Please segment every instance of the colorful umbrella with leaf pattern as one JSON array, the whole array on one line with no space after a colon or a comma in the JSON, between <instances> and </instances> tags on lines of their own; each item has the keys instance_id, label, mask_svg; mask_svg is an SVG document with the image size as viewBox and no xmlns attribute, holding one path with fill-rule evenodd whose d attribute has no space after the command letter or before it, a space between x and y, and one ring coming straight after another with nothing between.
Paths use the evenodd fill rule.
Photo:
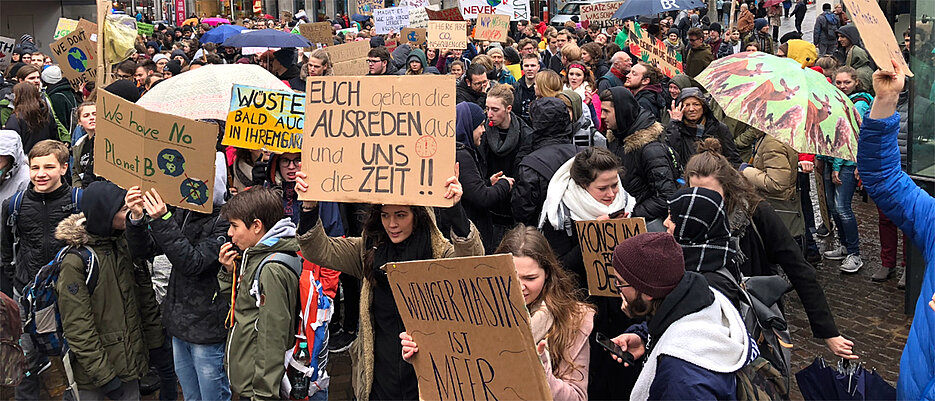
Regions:
<instances>
[{"instance_id":1,"label":"colorful umbrella with leaf pattern","mask_svg":"<svg viewBox=\"0 0 935 401\"><path fill-rule=\"evenodd\" d=\"M795 60L775 56L760 52L744 52L716 60L696 77L696 81L706 89L728 117L741 121L780 140L802 153L811 153L855 160L861 118L849 97L829 83L824 75L809 68L803 68Z\"/></svg>"}]
</instances>

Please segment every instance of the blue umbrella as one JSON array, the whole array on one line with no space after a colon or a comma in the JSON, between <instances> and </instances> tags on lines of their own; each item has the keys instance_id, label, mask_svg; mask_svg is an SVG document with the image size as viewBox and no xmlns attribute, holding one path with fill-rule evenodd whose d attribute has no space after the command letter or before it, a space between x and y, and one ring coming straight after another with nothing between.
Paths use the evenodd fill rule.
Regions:
<instances>
[{"instance_id":1,"label":"blue umbrella","mask_svg":"<svg viewBox=\"0 0 935 401\"><path fill-rule=\"evenodd\" d=\"M268 47L285 48L310 47L313 45L307 39L299 35L272 29L257 30L259 31L242 32L225 40L222 45L228 47L235 47L239 48L246 47Z\"/></svg>"},{"instance_id":2,"label":"blue umbrella","mask_svg":"<svg viewBox=\"0 0 935 401\"><path fill-rule=\"evenodd\" d=\"M353 14L351 18L353 21L360 22L364 22L371 18L372 17L360 14L355 14L357 13Z\"/></svg>"},{"instance_id":3,"label":"blue umbrella","mask_svg":"<svg viewBox=\"0 0 935 401\"><path fill-rule=\"evenodd\" d=\"M702 8L707 6L705 1L699 0L628 0L623 3L613 15L612 18L617 19L624 19L636 16L646 16L676 10Z\"/></svg>"},{"instance_id":4,"label":"blue umbrella","mask_svg":"<svg viewBox=\"0 0 935 401\"><path fill-rule=\"evenodd\" d=\"M245 29L244 27L235 25L221 25L205 33L200 40L201 43L222 43L227 39L238 34Z\"/></svg>"}]
</instances>

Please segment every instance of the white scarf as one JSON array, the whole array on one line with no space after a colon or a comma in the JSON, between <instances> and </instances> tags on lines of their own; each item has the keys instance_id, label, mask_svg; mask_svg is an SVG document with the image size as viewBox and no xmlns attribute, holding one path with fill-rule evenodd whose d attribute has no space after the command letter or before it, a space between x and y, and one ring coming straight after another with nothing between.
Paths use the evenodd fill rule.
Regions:
<instances>
[{"instance_id":1,"label":"white scarf","mask_svg":"<svg viewBox=\"0 0 935 401\"><path fill-rule=\"evenodd\" d=\"M593 198L590 194L571 179L570 172L574 157L563 164L555 173L550 181L539 222L538 227L542 229L547 221L557 230L565 228L565 224L574 221L583 221L594 220L601 216L606 215L623 210L628 213L632 212L637 200L622 188L622 179L618 177L620 189L614 201L609 205L605 205Z\"/></svg>"}]
</instances>

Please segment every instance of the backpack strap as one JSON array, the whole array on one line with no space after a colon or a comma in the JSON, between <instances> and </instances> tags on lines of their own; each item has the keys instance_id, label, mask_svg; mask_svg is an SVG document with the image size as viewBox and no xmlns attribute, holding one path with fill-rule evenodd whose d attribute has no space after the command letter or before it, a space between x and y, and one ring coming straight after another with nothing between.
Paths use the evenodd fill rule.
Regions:
<instances>
[{"instance_id":1,"label":"backpack strap","mask_svg":"<svg viewBox=\"0 0 935 401\"><path fill-rule=\"evenodd\" d=\"M70 206L75 214L81 213L82 211L80 204L82 196L83 196L83 192L82 188L72 187L71 190L71 202Z\"/></svg>"},{"instance_id":2,"label":"backpack strap","mask_svg":"<svg viewBox=\"0 0 935 401\"><path fill-rule=\"evenodd\" d=\"M287 267L301 280L302 268L302 258L295 254L284 253L280 252L275 252L265 257L260 263L255 272L252 285L249 293L254 296L259 307L260 295L262 292L262 287L259 281L262 272L267 264L273 262L281 264Z\"/></svg>"},{"instance_id":3,"label":"backpack strap","mask_svg":"<svg viewBox=\"0 0 935 401\"><path fill-rule=\"evenodd\" d=\"M86 275L85 283L88 290L89 295L93 294L95 288L98 283L100 270L98 258L94 250L86 246L79 246L81 247L71 248L68 252L79 256L82 260L85 267Z\"/></svg>"},{"instance_id":4,"label":"backpack strap","mask_svg":"<svg viewBox=\"0 0 935 401\"><path fill-rule=\"evenodd\" d=\"M6 223L11 229L13 240L13 263L15 266L19 245L19 237L17 219L22 206L22 204L25 193L26 192L21 190L16 192L10 199L8 205L8 219Z\"/></svg>"}]
</instances>

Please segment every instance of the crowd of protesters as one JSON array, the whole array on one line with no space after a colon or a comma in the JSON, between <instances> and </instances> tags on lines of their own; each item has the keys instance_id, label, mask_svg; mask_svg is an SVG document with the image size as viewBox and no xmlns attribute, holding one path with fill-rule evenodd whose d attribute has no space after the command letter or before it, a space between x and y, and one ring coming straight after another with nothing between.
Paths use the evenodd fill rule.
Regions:
<instances>
[{"instance_id":1,"label":"crowd of protesters","mask_svg":"<svg viewBox=\"0 0 935 401\"><path fill-rule=\"evenodd\" d=\"M872 273L872 281L885 281L897 275L898 228L922 248L931 271L935 249L931 215L935 206L901 171L897 136L906 96L903 75L877 71L841 4L820 3L813 38L802 38L801 27L808 5L801 0L789 7L742 3L731 27L730 1L718 2L718 19L710 22L704 9L638 17L643 29L683 57L684 73L672 77L628 52L622 23L584 28L575 20L556 28L537 18L512 24L505 42L469 41L466 49L438 49L404 43L395 33L377 35L370 20L358 22L338 13L333 20L334 45L369 40L368 75L450 74L456 76L457 171L446 182L450 208L298 201L307 186L300 153L277 154L217 145L217 182L210 214L169 207L154 189L120 188L94 173L97 93L93 82L76 91L29 34L20 38L0 86L1 290L19 304L41 268L54 260L61 264L57 305L71 357L70 368L80 399L134 399L159 389L159 399L194 399L285 399L283 354L297 348L294 327L301 326L319 367L312 378L308 399L328 399L327 353L351 351L354 394L358 400L418 399L420 389L411 361L420 349L405 329L382 266L388 262L511 253L529 312L533 338L554 399L738 399L736 372L765 352L740 315L743 277L785 275L804 307L812 333L840 358L857 359L856 345L841 334L815 272L830 259L841 272L852 274L862 269L861 239L851 201L861 181L880 209L881 264ZM851 100L864 119L857 162L822 155L803 154L771 136L725 116L694 78L714 60L749 50L791 58L822 73ZM134 103L159 83L209 64L258 64L296 91L304 91L309 78L335 74L327 51L285 48L254 53L199 40L213 26L198 22L182 26L156 25L151 36L138 36L134 55L116 64L106 91ZM641 216L650 232L626 240L614 250L613 271L619 298L590 297L575 222ZM933 316L918 310L903 357L900 398L931 397ZM19 400L61 398L49 383L60 379L47 358L26 334L20 339L29 370L14 391ZM328 317L309 326L295 313L299 294L313 294ZM234 22L247 28L291 30L308 17L288 21L243 19ZM88 280L88 265L80 253L58 254L65 245L94 251L95 285ZM594 333L603 333L638 362L612 355L596 342ZM780 18L794 18L796 29L779 36ZM819 189L820 225L810 195L813 182ZM935 291L930 271L922 295ZM279 257L301 255L299 263Z\"/></svg>"}]
</instances>

